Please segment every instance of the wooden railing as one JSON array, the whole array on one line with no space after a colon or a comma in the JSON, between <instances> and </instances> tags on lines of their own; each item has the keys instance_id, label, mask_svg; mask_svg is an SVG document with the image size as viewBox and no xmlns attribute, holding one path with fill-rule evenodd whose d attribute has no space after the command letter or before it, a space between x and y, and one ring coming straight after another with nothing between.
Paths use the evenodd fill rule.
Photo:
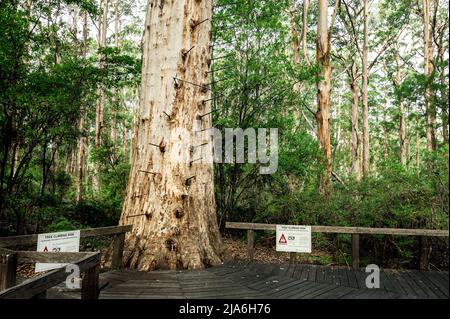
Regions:
<instances>
[{"instance_id":1,"label":"wooden railing","mask_svg":"<svg viewBox=\"0 0 450 319\"><path fill-rule=\"evenodd\" d=\"M421 249L419 263L419 268L426 271L429 267L430 242L427 238L432 237L449 237L449 230L415 229L383 228L355 227L322 226L311 226L311 231L314 233L327 233L352 234L352 268L359 268L360 258L359 238L361 234L380 235L416 236L420 237ZM236 229L247 230L247 248L250 259L253 259L254 253L254 230L276 231L276 225L273 224L226 222L226 228L231 229ZM296 253L290 253L291 261L296 257Z\"/></svg>"},{"instance_id":2,"label":"wooden railing","mask_svg":"<svg viewBox=\"0 0 450 319\"><path fill-rule=\"evenodd\" d=\"M99 292L99 276L101 257L101 252L57 252L59 253L49 252L21 251L12 250L13 247L35 245L37 242L37 235L24 235L26 236L4 237L0 237L0 299L14 299L45 298L47 290L65 281L69 275L66 271L65 267L53 270L35 278L16 285L16 276L18 263L64 263L76 265L84 275L81 286L81 299L94 299L98 298ZM124 241L126 232L131 231L132 226L117 226L115 227L109 227L80 230L80 238L90 238L102 236L114 236L113 243L112 261L111 268L122 268L123 264L123 255Z\"/></svg>"}]
</instances>

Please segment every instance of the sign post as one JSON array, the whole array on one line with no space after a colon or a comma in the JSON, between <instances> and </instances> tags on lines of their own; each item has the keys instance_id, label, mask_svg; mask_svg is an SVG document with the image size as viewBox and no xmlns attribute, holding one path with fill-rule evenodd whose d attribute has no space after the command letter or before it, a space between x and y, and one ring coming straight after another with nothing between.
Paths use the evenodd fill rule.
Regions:
<instances>
[{"instance_id":1,"label":"sign post","mask_svg":"<svg viewBox=\"0 0 450 319\"><path fill-rule=\"evenodd\" d=\"M276 251L285 252L307 253L311 253L312 249L311 240L311 226L291 225L276 225Z\"/></svg>"},{"instance_id":2,"label":"sign post","mask_svg":"<svg viewBox=\"0 0 450 319\"><path fill-rule=\"evenodd\" d=\"M74 231L40 234L38 235L37 248L37 252L79 252L80 238L80 233L79 229ZM39 272L51 270L63 267L68 264L61 263L36 263L35 268L35 272Z\"/></svg>"}]
</instances>

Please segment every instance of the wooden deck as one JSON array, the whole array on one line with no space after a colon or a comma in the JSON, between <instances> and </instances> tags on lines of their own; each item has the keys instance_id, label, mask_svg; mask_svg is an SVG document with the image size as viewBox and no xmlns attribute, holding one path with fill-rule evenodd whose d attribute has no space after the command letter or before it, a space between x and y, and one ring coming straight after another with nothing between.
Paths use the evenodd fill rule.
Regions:
<instances>
[{"instance_id":1,"label":"wooden deck","mask_svg":"<svg viewBox=\"0 0 450 319\"><path fill-rule=\"evenodd\" d=\"M100 299L152 299L157 298L228 299L351 299L449 299L449 279L448 272L437 272L382 270L380 278L381 287L377 289L366 289L365 284L366 274L363 269L359 270L354 270L350 268L307 265L288 265L234 262L226 262L223 266L210 268L205 270L141 272L131 270L113 271L101 274L101 281L109 284L101 291Z\"/></svg>"}]
</instances>

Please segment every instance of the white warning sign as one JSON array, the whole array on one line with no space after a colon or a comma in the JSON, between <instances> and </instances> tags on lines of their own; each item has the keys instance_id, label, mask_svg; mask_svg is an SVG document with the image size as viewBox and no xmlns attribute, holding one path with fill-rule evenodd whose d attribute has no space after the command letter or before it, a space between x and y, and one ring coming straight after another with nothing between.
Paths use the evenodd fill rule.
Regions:
<instances>
[{"instance_id":1,"label":"white warning sign","mask_svg":"<svg viewBox=\"0 0 450 319\"><path fill-rule=\"evenodd\" d=\"M291 225L276 225L276 251L285 252L311 253L312 248L311 241L311 226Z\"/></svg>"},{"instance_id":2,"label":"white warning sign","mask_svg":"<svg viewBox=\"0 0 450 319\"><path fill-rule=\"evenodd\" d=\"M37 248L37 252L79 252L80 238L80 233L79 229L74 231L40 234L38 235ZM39 272L46 271L59 268L66 266L66 264L52 263L36 263L35 268L35 272Z\"/></svg>"}]
</instances>

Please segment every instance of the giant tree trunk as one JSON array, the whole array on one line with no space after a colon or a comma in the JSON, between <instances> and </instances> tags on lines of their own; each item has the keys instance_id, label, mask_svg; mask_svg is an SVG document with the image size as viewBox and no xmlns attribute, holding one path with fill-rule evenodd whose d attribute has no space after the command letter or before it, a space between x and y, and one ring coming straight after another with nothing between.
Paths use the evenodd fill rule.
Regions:
<instances>
[{"instance_id":1,"label":"giant tree trunk","mask_svg":"<svg viewBox=\"0 0 450 319\"><path fill-rule=\"evenodd\" d=\"M352 168L352 172L355 178L359 181L361 177L361 173L359 159L359 151L360 147L359 138L359 117L359 93L357 80L358 76L358 71L356 62L353 62L352 66L351 75L351 80L350 87L352 95L351 121L351 154Z\"/></svg>"},{"instance_id":2,"label":"giant tree trunk","mask_svg":"<svg viewBox=\"0 0 450 319\"><path fill-rule=\"evenodd\" d=\"M323 173L319 177L319 192L324 195L329 196L331 188L331 178L332 170L331 155L330 132L331 122L330 105L331 81L330 45L328 27L328 0L319 0L319 10L316 49L316 58L318 66L320 70L318 75L319 79L317 83L317 108L316 117L318 142L324 153L324 164L325 168Z\"/></svg>"},{"instance_id":3,"label":"giant tree trunk","mask_svg":"<svg viewBox=\"0 0 450 319\"><path fill-rule=\"evenodd\" d=\"M222 247L216 219L213 176L213 164L200 161L183 163L176 161L173 155L179 151L180 136L176 134L177 130L186 130L192 139L194 133L211 127L211 116L205 116L198 120L198 115L208 113L210 109L210 102L202 103L211 96L208 84L211 59L210 46L212 6L212 1L184 0L162 2L149 0L143 42L142 84L139 110L132 147L132 165L120 224L133 224L133 232L127 236L125 255L127 265L142 270L187 268L193 269L221 263ZM213 153L210 139L207 144L196 148L190 159L205 158Z\"/></svg>"},{"instance_id":4,"label":"giant tree trunk","mask_svg":"<svg viewBox=\"0 0 450 319\"><path fill-rule=\"evenodd\" d=\"M423 6L422 10L423 14L423 23L424 33L423 37L424 43L424 74L427 80L429 79L433 72L433 66L432 62L433 54L433 45L431 40L430 31L430 5L429 0L422 0ZM436 144L435 129L436 112L434 103L433 98L433 91L430 85L428 83L425 88L425 105L427 126L426 127L426 132L427 150L430 151L435 150L437 146Z\"/></svg>"},{"instance_id":5,"label":"giant tree trunk","mask_svg":"<svg viewBox=\"0 0 450 319\"><path fill-rule=\"evenodd\" d=\"M370 167L370 160L369 137L368 104L368 38L368 0L364 0L364 40L363 47L362 70L362 102L363 110L362 114L363 124L363 176L368 178Z\"/></svg>"}]
</instances>

